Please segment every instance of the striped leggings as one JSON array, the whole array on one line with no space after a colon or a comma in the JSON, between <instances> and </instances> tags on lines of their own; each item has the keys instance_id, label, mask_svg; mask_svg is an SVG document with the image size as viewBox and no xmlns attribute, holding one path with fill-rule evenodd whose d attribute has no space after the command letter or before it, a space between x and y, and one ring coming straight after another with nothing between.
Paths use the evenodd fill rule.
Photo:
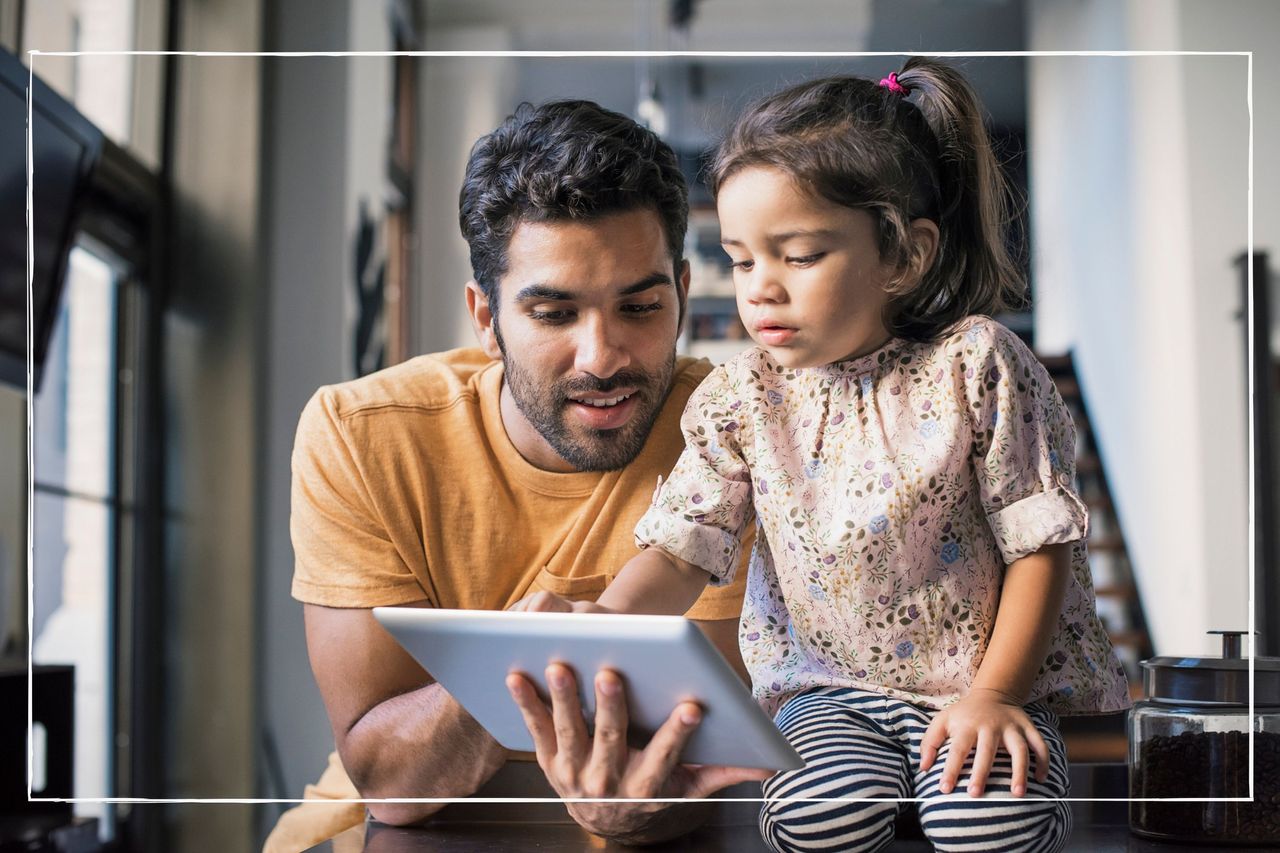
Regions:
<instances>
[{"instance_id":1,"label":"striped leggings","mask_svg":"<svg viewBox=\"0 0 1280 853\"><path fill-rule=\"evenodd\" d=\"M1002 749L996 754L982 797L970 797L966 788L973 761L971 753L951 794L941 794L938 788L951 742L944 744L930 770L919 772L920 743L934 712L873 692L847 688L819 688L791 698L776 716L779 728L805 760L807 767L777 774L764 784L760 829L766 843L775 851L880 851L893 842L895 817L916 797L921 828L937 851L1034 851L1044 853L1061 850L1071 831L1070 803L1051 799L1067 796L1069 786L1065 748L1057 729L1058 715L1036 702L1024 708L1050 748L1050 770L1046 784L1035 781L1036 758L1030 757L1025 797L1011 797L1011 757ZM807 802L786 798L843 798L839 801Z\"/></svg>"}]
</instances>

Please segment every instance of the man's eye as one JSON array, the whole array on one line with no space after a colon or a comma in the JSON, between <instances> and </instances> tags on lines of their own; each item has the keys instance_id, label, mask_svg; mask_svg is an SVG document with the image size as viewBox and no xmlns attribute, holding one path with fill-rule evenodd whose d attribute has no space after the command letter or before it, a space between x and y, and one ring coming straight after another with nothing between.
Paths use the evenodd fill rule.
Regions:
<instances>
[{"instance_id":1,"label":"man's eye","mask_svg":"<svg viewBox=\"0 0 1280 853\"><path fill-rule=\"evenodd\" d=\"M826 253L816 253L811 255L792 257L787 257L788 262L798 266L808 266L822 259Z\"/></svg>"},{"instance_id":2,"label":"man's eye","mask_svg":"<svg viewBox=\"0 0 1280 853\"><path fill-rule=\"evenodd\" d=\"M552 310L544 311L535 309L529 312L529 317L536 321L550 323L561 323L571 318L571 312L564 310Z\"/></svg>"},{"instance_id":3,"label":"man's eye","mask_svg":"<svg viewBox=\"0 0 1280 853\"><path fill-rule=\"evenodd\" d=\"M626 304L622 306L622 312L635 315L645 315L649 313L661 310L663 306L661 302L656 302L652 303L648 303Z\"/></svg>"},{"instance_id":4,"label":"man's eye","mask_svg":"<svg viewBox=\"0 0 1280 853\"><path fill-rule=\"evenodd\" d=\"M742 261L731 261L730 266L733 269L743 270L744 272L749 271L753 268L754 262L751 260L744 260Z\"/></svg>"}]
</instances>

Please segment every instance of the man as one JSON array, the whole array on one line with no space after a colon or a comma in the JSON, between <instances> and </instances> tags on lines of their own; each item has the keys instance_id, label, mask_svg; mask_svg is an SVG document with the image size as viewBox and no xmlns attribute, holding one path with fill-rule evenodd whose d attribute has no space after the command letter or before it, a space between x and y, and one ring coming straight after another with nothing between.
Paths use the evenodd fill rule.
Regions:
<instances>
[{"instance_id":1,"label":"man","mask_svg":"<svg viewBox=\"0 0 1280 853\"><path fill-rule=\"evenodd\" d=\"M687 217L687 191L672 149L631 120L585 101L524 106L473 148L460 197L460 224L470 249L474 280L466 285L466 300L481 347L419 358L366 378L317 391L301 417L293 459L292 532L296 556L293 595L304 603L308 650L341 756L307 797L465 797L475 792L510 756L376 624L369 609L377 605L501 609L540 589L573 599L594 599L635 549L631 529L683 447L678 421L685 402L710 366L674 355L690 277L682 253ZM562 797L702 797L737 781L762 778L759 771L676 766L676 755L699 721L695 705L678 707L644 752L626 749L625 738L589 742L571 683L554 689L556 717L531 718L541 765ZM587 830L636 843L676 836L696 824L683 805L570 804L571 815ZM688 613L741 670L735 637L743 590L740 583L708 591ZM625 729L625 709L615 674L596 676L597 730ZM372 817L396 825L421 821L440 807L432 804L369 804ZM295 849L308 821L306 805L283 817L266 849ZM364 815L348 810L311 825L331 834ZM563 684L568 671L553 668L549 680Z\"/></svg>"}]
</instances>

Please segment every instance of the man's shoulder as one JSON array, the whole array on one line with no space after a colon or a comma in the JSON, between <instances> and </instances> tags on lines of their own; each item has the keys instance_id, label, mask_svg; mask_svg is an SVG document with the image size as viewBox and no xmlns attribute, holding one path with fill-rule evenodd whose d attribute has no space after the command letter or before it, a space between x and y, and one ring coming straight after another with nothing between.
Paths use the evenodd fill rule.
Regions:
<instances>
[{"instance_id":1,"label":"man's shoulder","mask_svg":"<svg viewBox=\"0 0 1280 853\"><path fill-rule=\"evenodd\" d=\"M673 375L671 391L667 404L683 407L692 393L710 373L714 369L714 365L705 358L696 358L682 355L677 357Z\"/></svg>"},{"instance_id":2,"label":"man's shoulder","mask_svg":"<svg viewBox=\"0 0 1280 853\"><path fill-rule=\"evenodd\" d=\"M497 364L478 348L461 348L443 352L418 356L404 362L357 379L322 387L315 394L341 421L378 413L439 411L449 409L463 402L475 402L478 397L478 378L486 370Z\"/></svg>"}]
</instances>

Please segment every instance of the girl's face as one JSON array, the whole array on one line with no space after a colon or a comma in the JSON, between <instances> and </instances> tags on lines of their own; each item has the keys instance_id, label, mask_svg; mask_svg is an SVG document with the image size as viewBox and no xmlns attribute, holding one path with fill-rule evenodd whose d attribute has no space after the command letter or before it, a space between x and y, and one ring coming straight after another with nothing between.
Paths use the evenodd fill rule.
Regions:
<instances>
[{"instance_id":1,"label":"girl's face","mask_svg":"<svg viewBox=\"0 0 1280 853\"><path fill-rule=\"evenodd\" d=\"M879 258L873 215L865 211L842 206L802 191L788 174L772 167L751 167L734 174L722 185L717 200L723 247L732 259L738 311L751 337L786 368L812 367L872 352L890 339L881 317L888 298L885 289L896 269Z\"/></svg>"}]
</instances>

